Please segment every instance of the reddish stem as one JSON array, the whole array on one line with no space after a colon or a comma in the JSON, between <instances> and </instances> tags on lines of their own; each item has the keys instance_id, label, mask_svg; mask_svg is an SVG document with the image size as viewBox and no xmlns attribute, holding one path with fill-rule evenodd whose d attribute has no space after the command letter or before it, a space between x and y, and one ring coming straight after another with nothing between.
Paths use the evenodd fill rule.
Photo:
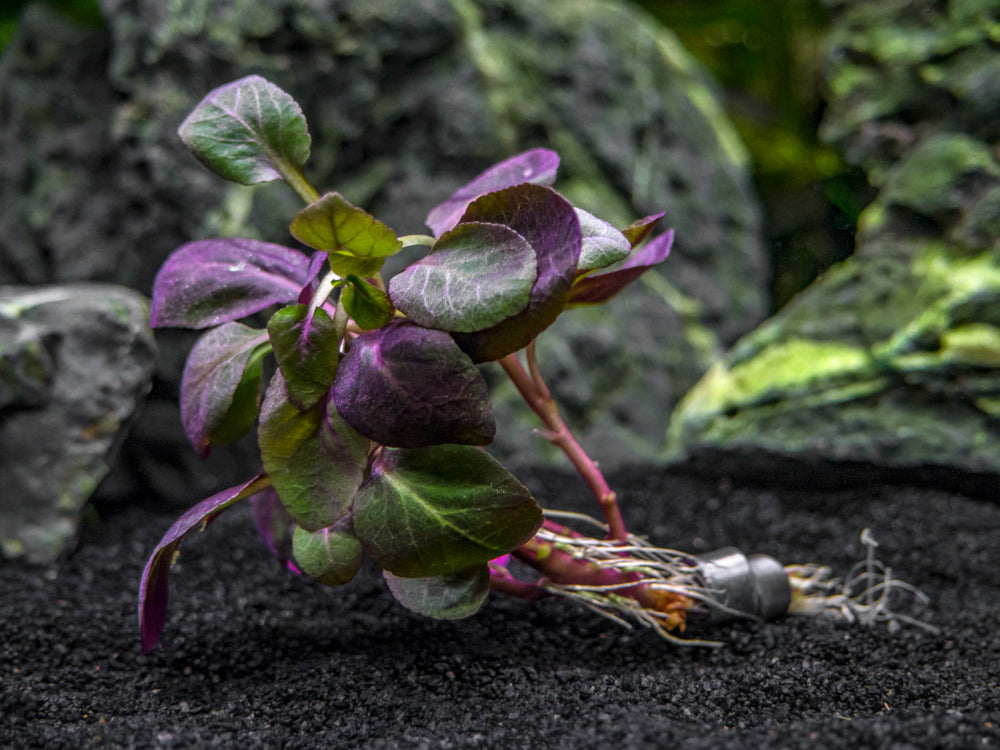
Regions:
<instances>
[{"instance_id":1,"label":"reddish stem","mask_svg":"<svg viewBox=\"0 0 1000 750\"><path fill-rule=\"evenodd\" d=\"M519 580L512 575L506 567L490 564L490 588L495 591L533 602L552 595L539 585Z\"/></svg>"},{"instance_id":2,"label":"reddish stem","mask_svg":"<svg viewBox=\"0 0 1000 750\"><path fill-rule=\"evenodd\" d=\"M558 543L535 536L511 554L520 561L540 572L554 583L574 585L621 587L610 589L613 593L636 600L645 609L667 615L671 618L664 621L670 629L683 629L692 601L684 595L669 591L656 589L646 584L635 584L643 577L641 573L617 568L602 567L592 560L575 555L560 548ZM543 525L545 529L561 536L578 538L583 536L573 530L546 519Z\"/></svg>"},{"instance_id":3,"label":"reddish stem","mask_svg":"<svg viewBox=\"0 0 1000 750\"><path fill-rule=\"evenodd\" d=\"M626 541L628 534L615 494L594 461L585 452L561 417L556 403L541 377L534 358L534 343L528 347L528 356L531 373L527 372L515 352L498 361L529 406L542 421L546 429L542 433L549 442L561 449L587 483L599 503L608 526L608 538Z\"/></svg>"}]
</instances>

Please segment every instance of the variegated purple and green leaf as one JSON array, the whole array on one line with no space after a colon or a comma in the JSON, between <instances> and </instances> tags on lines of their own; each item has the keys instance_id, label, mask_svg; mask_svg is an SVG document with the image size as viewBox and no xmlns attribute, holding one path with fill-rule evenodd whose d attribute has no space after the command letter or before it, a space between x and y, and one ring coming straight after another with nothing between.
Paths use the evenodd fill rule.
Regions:
<instances>
[{"instance_id":1,"label":"variegated purple and green leaf","mask_svg":"<svg viewBox=\"0 0 1000 750\"><path fill-rule=\"evenodd\" d=\"M358 538L345 528L335 526L309 531L300 526L295 528L292 542L294 562L300 570L314 580L325 585L334 586L345 584L354 578L361 566L363 550Z\"/></svg>"},{"instance_id":2,"label":"variegated purple and green leaf","mask_svg":"<svg viewBox=\"0 0 1000 750\"><path fill-rule=\"evenodd\" d=\"M289 400L301 411L308 410L326 396L334 381L339 360L339 335L329 314L322 308L312 309L305 304L289 305L276 312L269 320L267 330L279 368L284 378Z\"/></svg>"},{"instance_id":3,"label":"variegated purple and green leaf","mask_svg":"<svg viewBox=\"0 0 1000 750\"><path fill-rule=\"evenodd\" d=\"M441 236L429 253L392 278L389 285L389 294L393 304L411 320L421 326L448 331L471 332L489 328L523 311L528 304L537 271L536 254L528 241L514 230L500 224L468 222L459 225Z\"/></svg>"},{"instance_id":4,"label":"variegated purple and green leaf","mask_svg":"<svg viewBox=\"0 0 1000 750\"><path fill-rule=\"evenodd\" d=\"M559 156L551 150L539 148L520 153L489 168L455 192L446 200L431 210L426 219L426 224L437 238L457 225L462 218L468 205L481 195L525 183L551 185L554 181L559 164Z\"/></svg>"},{"instance_id":5,"label":"variegated purple and green leaf","mask_svg":"<svg viewBox=\"0 0 1000 750\"><path fill-rule=\"evenodd\" d=\"M487 329L471 333L455 332L454 339L476 363L495 360L527 346L536 336L553 323L565 306L579 261L582 238L579 220L573 207L559 194L549 188L532 184L524 184L484 195L471 203L463 216L462 222L478 222L504 225L522 236L535 252L536 272L527 305L522 311Z\"/></svg>"},{"instance_id":6,"label":"variegated purple and green leaf","mask_svg":"<svg viewBox=\"0 0 1000 750\"><path fill-rule=\"evenodd\" d=\"M581 226L582 240L580 256L577 268L577 275L607 267L627 258L633 247L624 234L609 223L582 209L575 209Z\"/></svg>"},{"instance_id":7,"label":"variegated purple and green leaf","mask_svg":"<svg viewBox=\"0 0 1000 750\"><path fill-rule=\"evenodd\" d=\"M494 458L472 446L443 445L418 449L384 449L374 460L369 478L357 496L354 512L354 530L366 549L382 568L399 577L420 578L451 575L485 563L519 546L532 537L542 523L542 514L528 490Z\"/></svg>"},{"instance_id":8,"label":"variegated purple and green leaf","mask_svg":"<svg viewBox=\"0 0 1000 750\"><path fill-rule=\"evenodd\" d=\"M180 402L182 422L188 439L199 454L206 457L211 445L226 445L236 441L254 426L259 410L264 356L271 350L266 332L250 328L237 322L229 322L205 332L201 335L189 354L181 381Z\"/></svg>"},{"instance_id":9,"label":"variegated purple and green leaf","mask_svg":"<svg viewBox=\"0 0 1000 750\"><path fill-rule=\"evenodd\" d=\"M635 221L627 227L621 230L634 249L650 236L657 226L659 222L665 214L665 212L660 212Z\"/></svg>"},{"instance_id":10,"label":"variegated purple and green leaf","mask_svg":"<svg viewBox=\"0 0 1000 750\"><path fill-rule=\"evenodd\" d=\"M651 268L663 261L669 253L673 239L673 231L671 230L652 240L637 250L622 264L606 271L587 275L577 280L573 287L569 301L569 305L599 304L609 300Z\"/></svg>"},{"instance_id":11,"label":"variegated purple and green leaf","mask_svg":"<svg viewBox=\"0 0 1000 750\"><path fill-rule=\"evenodd\" d=\"M481 606L490 590L490 576L488 564L481 564L449 575L418 578L402 578L383 570L383 575L394 597L406 608L419 614L439 619L459 619L472 616Z\"/></svg>"},{"instance_id":12,"label":"variegated purple and green leaf","mask_svg":"<svg viewBox=\"0 0 1000 750\"><path fill-rule=\"evenodd\" d=\"M276 244L246 239L227 238L190 242L177 249L162 266L154 282L152 297L151 320L152 327L206 328L242 318L275 305L295 302L302 291L310 282L310 258L301 252Z\"/></svg>"},{"instance_id":13,"label":"variegated purple and green leaf","mask_svg":"<svg viewBox=\"0 0 1000 750\"><path fill-rule=\"evenodd\" d=\"M395 321L380 329L357 336L340 363L333 391L337 407L344 419L361 434L382 445L411 448L448 443L487 445L495 435L495 424L484 377L447 333L418 326L408 321Z\"/></svg>"},{"instance_id":14,"label":"variegated purple and green leaf","mask_svg":"<svg viewBox=\"0 0 1000 750\"><path fill-rule=\"evenodd\" d=\"M299 526L311 531L329 526L348 515L355 495L363 479L370 445L367 439L357 434L339 415L333 401L332 393L304 413L289 401L285 380L279 371L273 377L268 387L261 410L258 438L264 469L287 510Z\"/></svg>"},{"instance_id":15,"label":"variegated purple and green leaf","mask_svg":"<svg viewBox=\"0 0 1000 750\"><path fill-rule=\"evenodd\" d=\"M215 173L229 180L246 185L286 178L291 172L300 172L309 156L311 141L302 111L293 98L277 86L259 76L252 75L217 88L205 96L180 126L179 136L199 160Z\"/></svg>"}]
</instances>

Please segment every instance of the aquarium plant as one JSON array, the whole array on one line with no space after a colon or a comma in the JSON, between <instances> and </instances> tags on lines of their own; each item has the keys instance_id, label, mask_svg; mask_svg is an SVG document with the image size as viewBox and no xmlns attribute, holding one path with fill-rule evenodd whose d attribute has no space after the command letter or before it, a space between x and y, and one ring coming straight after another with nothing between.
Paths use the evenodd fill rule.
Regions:
<instances>
[{"instance_id":1,"label":"aquarium plant","mask_svg":"<svg viewBox=\"0 0 1000 750\"><path fill-rule=\"evenodd\" d=\"M616 620L645 624L672 639L693 619L732 615L770 618L790 610L832 611L865 620L899 618L888 608L888 594L906 588L873 561L839 587L824 567L783 567L771 558L729 549L701 557L655 547L626 528L618 497L562 418L536 358L536 339L559 317L581 306L603 304L669 256L673 232L655 233L664 213L647 216L621 229L575 206L552 188L560 160L555 152L541 148L520 153L486 170L428 212L428 234L402 236L337 192L318 193L303 174L311 143L305 116L291 96L259 75L246 77L209 92L180 126L180 137L200 161L217 174L242 186L283 179L305 203L288 227L299 248L248 239L206 239L183 244L166 260L153 283L152 326L201 329L183 372L179 409L187 436L198 454L234 442L256 428L261 471L193 506L164 534L144 569L139 592L141 647L148 652L159 639L166 621L169 570L186 535L242 500L251 504L261 537L276 557L293 571L334 587L351 581L367 553L381 568L390 591L404 607L435 618L462 618L477 611L491 589L530 601L553 596L569 598ZM486 450L497 430L482 367L500 367L540 421L539 433L563 452L593 493L601 519L541 508L526 487ZM419 258L387 279L382 273L386 260L408 247L420 249Z\"/></svg>"}]
</instances>

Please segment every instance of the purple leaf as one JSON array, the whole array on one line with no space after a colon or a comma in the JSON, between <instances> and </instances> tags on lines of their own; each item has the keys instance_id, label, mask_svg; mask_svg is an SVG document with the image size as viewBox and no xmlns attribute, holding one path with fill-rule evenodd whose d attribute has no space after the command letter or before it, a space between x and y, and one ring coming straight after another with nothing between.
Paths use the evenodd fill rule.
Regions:
<instances>
[{"instance_id":1,"label":"purple leaf","mask_svg":"<svg viewBox=\"0 0 1000 750\"><path fill-rule=\"evenodd\" d=\"M203 528L229 506L268 487L268 479L260 475L250 481L222 491L202 501L187 511L173 524L160 541L148 561L141 578L139 594L138 612L142 651L147 654L159 639L166 620L169 589L168 585L169 571L176 553L187 534L199 525Z\"/></svg>"},{"instance_id":2,"label":"purple leaf","mask_svg":"<svg viewBox=\"0 0 1000 750\"><path fill-rule=\"evenodd\" d=\"M286 304L296 301L302 289L310 283L310 258L300 252L280 245L246 239L215 239L191 242L178 248L161 267L154 282L151 315L152 327L205 328L241 318L265 309L275 304Z\"/></svg>"},{"instance_id":3,"label":"purple leaf","mask_svg":"<svg viewBox=\"0 0 1000 750\"><path fill-rule=\"evenodd\" d=\"M417 325L448 331L473 332L491 327L520 312L527 306L536 275L537 264L534 250L516 231L502 225L464 222L442 236L427 255L409 266L391 279L389 292L392 303Z\"/></svg>"},{"instance_id":4,"label":"purple leaf","mask_svg":"<svg viewBox=\"0 0 1000 750\"><path fill-rule=\"evenodd\" d=\"M266 333L231 321L202 334L189 354L182 378L180 396L181 415L186 435L194 448L203 457L208 454L210 445L226 445L236 441L251 428L256 420L260 398L263 356L270 350Z\"/></svg>"},{"instance_id":5,"label":"purple leaf","mask_svg":"<svg viewBox=\"0 0 1000 750\"><path fill-rule=\"evenodd\" d=\"M448 199L431 210L425 222L436 238L456 226L470 203L481 195L524 183L551 185L554 181L559 164L559 157L555 152L545 149L533 149L514 156L491 167L454 193Z\"/></svg>"},{"instance_id":6,"label":"purple leaf","mask_svg":"<svg viewBox=\"0 0 1000 750\"><path fill-rule=\"evenodd\" d=\"M319 285L318 280L323 266L327 259L327 254L321 251L315 251L310 258L307 274L307 281L300 292L297 301L300 304L309 304Z\"/></svg>"},{"instance_id":7,"label":"purple leaf","mask_svg":"<svg viewBox=\"0 0 1000 750\"><path fill-rule=\"evenodd\" d=\"M338 410L346 421L360 433L383 445L402 447L418 447L449 443L485 445L492 441L496 429L484 377L447 333L420 327L408 321L395 321L378 330L358 336L340 363L333 391Z\"/></svg>"},{"instance_id":8,"label":"purple leaf","mask_svg":"<svg viewBox=\"0 0 1000 750\"><path fill-rule=\"evenodd\" d=\"M330 525L349 514L355 495L362 481L370 447L369 441L360 435L341 417L329 396L307 411L299 411L289 400L286 384L279 370L275 374L268 388L261 410L258 439L263 466L285 507L299 525L310 531Z\"/></svg>"},{"instance_id":9,"label":"purple leaf","mask_svg":"<svg viewBox=\"0 0 1000 750\"><path fill-rule=\"evenodd\" d=\"M488 329L472 333L454 333L454 339L476 363L498 359L526 346L556 319L565 306L576 271L581 249L582 237L580 223L573 207L555 191L538 185L524 184L484 195L470 205L463 216L462 222L481 222L505 225L526 239L535 252L537 265L535 282L531 290L527 307L521 312Z\"/></svg>"},{"instance_id":10,"label":"purple leaf","mask_svg":"<svg viewBox=\"0 0 1000 750\"><path fill-rule=\"evenodd\" d=\"M669 230L633 253L625 262L614 270L590 275L580 278L573 287L569 302L570 305L598 304L607 301L648 270L664 260L669 253L673 239L673 230Z\"/></svg>"},{"instance_id":11,"label":"purple leaf","mask_svg":"<svg viewBox=\"0 0 1000 750\"><path fill-rule=\"evenodd\" d=\"M295 527L294 520L284 507L276 491L271 487L255 495L251 499L254 519L259 533L266 546L280 563L296 573L301 573L291 561L292 551L292 534Z\"/></svg>"}]
</instances>

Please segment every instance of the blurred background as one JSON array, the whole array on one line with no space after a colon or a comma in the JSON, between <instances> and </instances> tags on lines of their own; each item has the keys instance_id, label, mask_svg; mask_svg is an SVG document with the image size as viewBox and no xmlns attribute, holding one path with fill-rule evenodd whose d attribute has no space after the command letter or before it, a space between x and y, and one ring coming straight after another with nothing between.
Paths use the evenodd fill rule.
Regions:
<instances>
[{"instance_id":1,"label":"blurred background","mask_svg":"<svg viewBox=\"0 0 1000 750\"><path fill-rule=\"evenodd\" d=\"M874 195L860 168L847 166L834 149L820 142L816 134L825 104L821 75L821 41L830 21L819 0L773 0L764 4L756 0L634 0L630 3L643 9L676 34L687 49L718 82L727 113L750 152L755 183L763 205L766 248L771 260L771 313L779 309L824 270L852 253L858 214ZM99 26L105 22L96 0L43 0L48 5L81 24ZM19 14L28 0L6 0L0 7L0 51L13 35Z\"/></svg>"}]
</instances>

